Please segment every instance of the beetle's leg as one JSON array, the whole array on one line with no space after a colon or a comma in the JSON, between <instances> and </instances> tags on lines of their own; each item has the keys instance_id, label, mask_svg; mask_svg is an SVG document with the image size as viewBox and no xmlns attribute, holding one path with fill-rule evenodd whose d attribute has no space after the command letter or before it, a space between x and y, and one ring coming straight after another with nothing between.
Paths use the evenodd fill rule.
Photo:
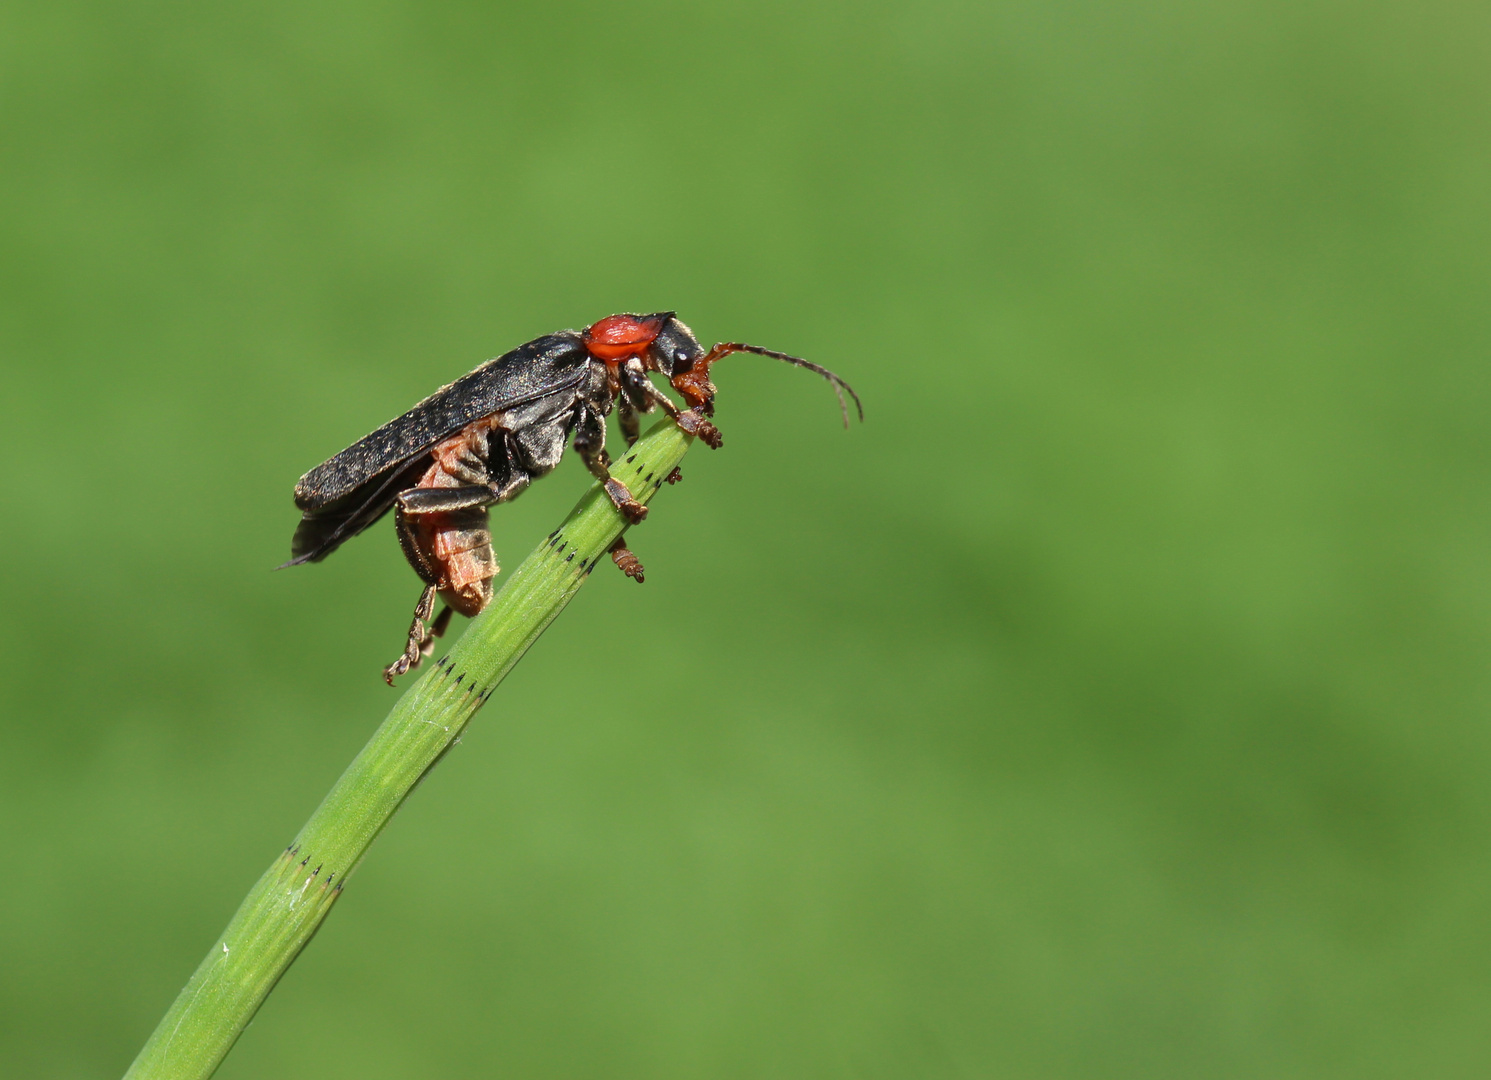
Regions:
<instances>
[{"instance_id":1,"label":"beetle's leg","mask_svg":"<svg viewBox=\"0 0 1491 1080\"><path fill-rule=\"evenodd\" d=\"M396 498L399 508L406 514L415 515L441 513L491 505L496 501L490 488L478 485L444 488L432 487L412 488L399 493Z\"/></svg>"},{"instance_id":2,"label":"beetle's leg","mask_svg":"<svg viewBox=\"0 0 1491 1080\"><path fill-rule=\"evenodd\" d=\"M643 378L636 381L641 394L648 402L646 411L650 411L659 404L667 414L678 424L680 413L676 406L647 379ZM681 472L676 466L665 479L672 485L682 479ZM618 401L623 405L631 405L624 395ZM628 438L628 446L635 442L635 435ZM626 417L623 413L623 431L627 430L625 424ZM633 417L633 432L637 421Z\"/></svg>"},{"instance_id":3,"label":"beetle's leg","mask_svg":"<svg viewBox=\"0 0 1491 1080\"><path fill-rule=\"evenodd\" d=\"M467 485L485 484L487 475L482 463L479 459L468 460L464 458L458 458L443 466L445 472L455 479L463 481Z\"/></svg>"},{"instance_id":4,"label":"beetle's leg","mask_svg":"<svg viewBox=\"0 0 1491 1080\"><path fill-rule=\"evenodd\" d=\"M427 657L433 653L435 639L442 637L449 625L454 609L446 605L430 625L429 629L421 648L422 656Z\"/></svg>"},{"instance_id":5,"label":"beetle's leg","mask_svg":"<svg viewBox=\"0 0 1491 1080\"><path fill-rule=\"evenodd\" d=\"M606 493L616 507L627 519L630 524L639 524L648 514L648 507L634 499L626 485L610 475L608 465L604 458L604 450L600 455L592 457L582 454L588 468L595 477L603 482Z\"/></svg>"},{"instance_id":6,"label":"beetle's leg","mask_svg":"<svg viewBox=\"0 0 1491 1080\"><path fill-rule=\"evenodd\" d=\"M677 414L674 418L680 429L686 433L697 437L713 450L722 447L722 436L717 427L694 409L688 409Z\"/></svg>"},{"instance_id":7,"label":"beetle's leg","mask_svg":"<svg viewBox=\"0 0 1491 1080\"><path fill-rule=\"evenodd\" d=\"M417 517L406 514L401 505L396 502L394 507L395 527L397 537L406 559L423 582L430 586L438 586L440 578L440 568L431 562L421 543L416 523Z\"/></svg>"},{"instance_id":8,"label":"beetle's leg","mask_svg":"<svg viewBox=\"0 0 1491 1080\"><path fill-rule=\"evenodd\" d=\"M582 410L582 414L577 426L574 441L574 448L581 456L592 475L602 482L612 502L631 524L637 524L647 516L647 507L633 498L625 484L611 476L609 469L609 457L604 448L605 430L604 421L597 412L587 408Z\"/></svg>"},{"instance_id":9,"label":"beetle's leg","mask_svg":"<svg viewBox=\"0 0 1491 1080\"><path fill-rule=\"evenodd\" d=\"M646 392L685 433L698 437L713 449L718 449L722 444L722 437L717 427L693 409L681 411L665 394L649 381L645 385Z\"/></svg>"},{"instance_id":10,"label":"beetle's leg","mask_svg":"<svg viewBox=\"0 0 1491 1080\"><path fill-rule=\"evenodd\" d=\"M476 421L462 429L458 434L438 444L434 449L435 461L444 474L467 485L487 485L489 480L485 466L490 450L489 430L486 421Z\"/></svg>"},{"instance_id":11,"label":"beetle's leg","mask_svg":"<svg viewBox=\"0 0 1491 1080\"><path fill-rule=\"evenodd\" d=\"M453 609L447 605L427 630L425 624L433 612L434 598L442 583L442 567L435 562L420 541L417 522L424 514L475 512L484 519L486 506L494 501L493 493L487 487L469 486L461 488L415 488L398 493L394 507L396 532L407 559L426 586L416 607L404 653L384 671L384 676L391 686L394 678L418 667L422 657L432 654L434 638L441 636L448 626Z\"/></svg>"},{"instance_id":12,"label":"beetle's leg","mask_svg":"<svg viewBox=\"0 0 1491 1080\"><path fill-rule=\"evenodd\" d=\"M644 568L638 557L625 546L624 537L618 537L609 548L613 561L625 575L635 580L640 584L644 582Z\"/></svg>"},{"instance_id":13,"label":"beetle's leg","mask_svg":"<svg viewBox=\"0 0 1491 1080\"><path fill-rule=\"evenodd\" d=\"M484 507L496 501L492 491L485 487L469 486L457 488L413 488L400 492L396 497L394 509L396 534L406 559L426 585L440 585L442 568L433 561L421 543L416 522L421 515L454 512Z\"/></svg>"},{"instance_id":14,"label":"beetle's leg","mask_svg":"<svg viewBox=\"0 0 1491 1080\"><path fill-rule=\"evenodd\" d=\"M436 584L428 584L416 605L404 653L384 670L384 678L391 687L395 678L418 666L425 653L425 646L431 635L424 625L432 613L437 589Z\"/></svg>"},{"instance_id":15,"label":"beetle's leg","mask_svg":"<svg viewBox=\"0 0 1491 1080\"><path fill-rule=\"evenodd\" d=\"M676 422L680 415L680 411L674 402L670 399L649 380L641 384L642 391L652 402L662 408L665 413Z\"/></svg>"},{"instance_id":16,"label":"beetle's leg","mask_svg":"<svg viewBox=\"0 0 1491 1080\"><path fill-rule=\"evenodd\" d=\"M618 398L618 414L619 426L628 447L634 445L639 438L640 430L640 422L637 414L626 394L622 393Z\"/></svg>"}]
</instances>

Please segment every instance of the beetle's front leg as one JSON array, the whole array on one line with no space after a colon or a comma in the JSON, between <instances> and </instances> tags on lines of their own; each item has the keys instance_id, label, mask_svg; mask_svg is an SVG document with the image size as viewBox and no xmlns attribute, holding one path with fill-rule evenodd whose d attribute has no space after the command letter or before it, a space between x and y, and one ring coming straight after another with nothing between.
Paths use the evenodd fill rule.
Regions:
<instances>
[{"instance_id":1,"label":"beetle's front leg","mask_svg":"<svg viewBox=\"0 0 1491 1080\"><path fill-rule=\"evenodd\" d=\"M680 411L672 401L649 381L644 387L650 398L686 433L699 438L713 450L722 447L722 437L717 427L695 410L691 409Z\"/></svg>"},{"instance_id":2,"label":"beetle's front leg","mask_svg":"<svg viewBox=\"0 0 1491 1080\"><path fill-rule=\"evenodd\" d=\"M573 445L592 474L603 483L608 496L619 511L633 524L641 522L647 515L647 507L634 498L625 484L611 476L609 469L609 456L604 449L605 431L604 420L599 414L587 408L583 412L577 427Z\"/></svg>"}]
</instances>

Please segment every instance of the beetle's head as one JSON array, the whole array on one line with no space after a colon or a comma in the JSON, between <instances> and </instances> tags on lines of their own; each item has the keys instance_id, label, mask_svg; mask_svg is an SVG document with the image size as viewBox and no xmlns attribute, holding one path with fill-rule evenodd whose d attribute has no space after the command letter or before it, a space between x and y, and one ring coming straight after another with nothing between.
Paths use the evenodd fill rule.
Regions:
<instances>
[{"instance_id":1,"label":"beetle's head","mask_svg":"<svg viewBox=\"0 0 1491 1080\"><path fill-rule=\"evenodd\" d=\"M863 409L857 394L846 382L829 370L798 357L748 344L735 342L717 344L707 351L703 350L687 326L671 316L650 352L656 351L669 332L673 333L664 349L658 353L660 361L665 356L668 361L659 364L659 369L669 376L674 389L683 396L689 406L707 415L713 415L713 400L717 389L709 379L709 370L713 363L732 353L743 352L766 356L814 371L829 381L838 397L845 425L848 426L848 411L844 396L845 391L854 400L859 416L863 421Z\"/></svg>"},{"instance_id":2,"label":"beetle's head","mask_svg":"<svg viewBox=\"0 0 1491 1080\"><path fill-rule=\"evenodd\" d=\"M670 311L647 315L624 314L611 316L592 325L583 334L588 350L598 359L611 363L641 356L646 369L665 375L690 408L711 416L716 389L708 377L712 363L733 352L748 352L773 358L814 371L829 381L839 399L846 427L849 413L844 398L845 391L854 400L861 419L864 411L853 389L835 374L820 366L794 356L743 343L721 343L705 351L689 327Z\"/></svg>"},{"instance_id":3,"label":"beetle's head","mask_svg":"<svg viewBox=\"0 0 1491 1080\"><path fill-rule=\"evenodd\" d=\"M667 377L674 388L684 398L687 405L708 415L713 413L713 399L717 388L708 379L709 356L689 327L670 314L646 353L647 366Z\"/></svg>"},{"instance_id":4,"label":"beetle's head","mask_svg":"<svg viewBox=\"0 0 1491 1080\"><path fill-rule=\"evenodd\" d=\"M648 367L658 371L673 380L690 373L706 353L689 327L669 312L647 351Z\"/></svg>"}]
</instances>

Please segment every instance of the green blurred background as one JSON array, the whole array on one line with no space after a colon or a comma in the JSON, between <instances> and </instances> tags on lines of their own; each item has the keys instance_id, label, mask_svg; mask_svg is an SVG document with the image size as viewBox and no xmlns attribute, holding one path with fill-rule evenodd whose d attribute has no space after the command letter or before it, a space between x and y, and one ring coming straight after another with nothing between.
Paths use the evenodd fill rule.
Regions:
<instances>
[{"instance_id":1,"label":"green blurred background","mask_svg":"<svg viewBox=\"0 0 1491 1080\"><path fill-rule=\"evenodd\" d=\"M634 537L647 585L599 572L376 845L331 918L223 1066L221 1077L1480 1077L1491 1068L1488 396L1491 22L1484 4L711 3L124 5L63 2L0 11L0 439L6 464L0 748L0 1074L100 1078L121 1073L255 878L291 837L394 700L380 680L419 589L385 523L321 565L284 572L299 474L487 356L615 311L676 308L706 341L743 339L813 358L856 384L869 421L843 433L829 388L805 373L744 356L717 369L723 451L696 449ZM576 460L493 518L509 570L559 521L588 483Z\"/></svg>"}]
</instances>

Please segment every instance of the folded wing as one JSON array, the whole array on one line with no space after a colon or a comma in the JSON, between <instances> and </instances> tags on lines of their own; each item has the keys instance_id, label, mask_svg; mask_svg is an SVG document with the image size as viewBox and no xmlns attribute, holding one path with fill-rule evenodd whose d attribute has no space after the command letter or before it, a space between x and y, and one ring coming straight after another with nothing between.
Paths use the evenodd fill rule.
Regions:
<instances>
[{"instance_id":1,"label":"folded wing","mask_svg":"<svg viewBox=\"0 0 1491 1080\"><path fill-rule=\"evenodd\" d=\"M571 390L584 379L590 357L579 334L567 331L539 338L485 363L302 476L293 494L303 516L292 540L291 565L320 560L383 516L391 507L398 493L414 485L428 465L429 448L476 420L546 396Z\"/></svg>"}]
</instances>

